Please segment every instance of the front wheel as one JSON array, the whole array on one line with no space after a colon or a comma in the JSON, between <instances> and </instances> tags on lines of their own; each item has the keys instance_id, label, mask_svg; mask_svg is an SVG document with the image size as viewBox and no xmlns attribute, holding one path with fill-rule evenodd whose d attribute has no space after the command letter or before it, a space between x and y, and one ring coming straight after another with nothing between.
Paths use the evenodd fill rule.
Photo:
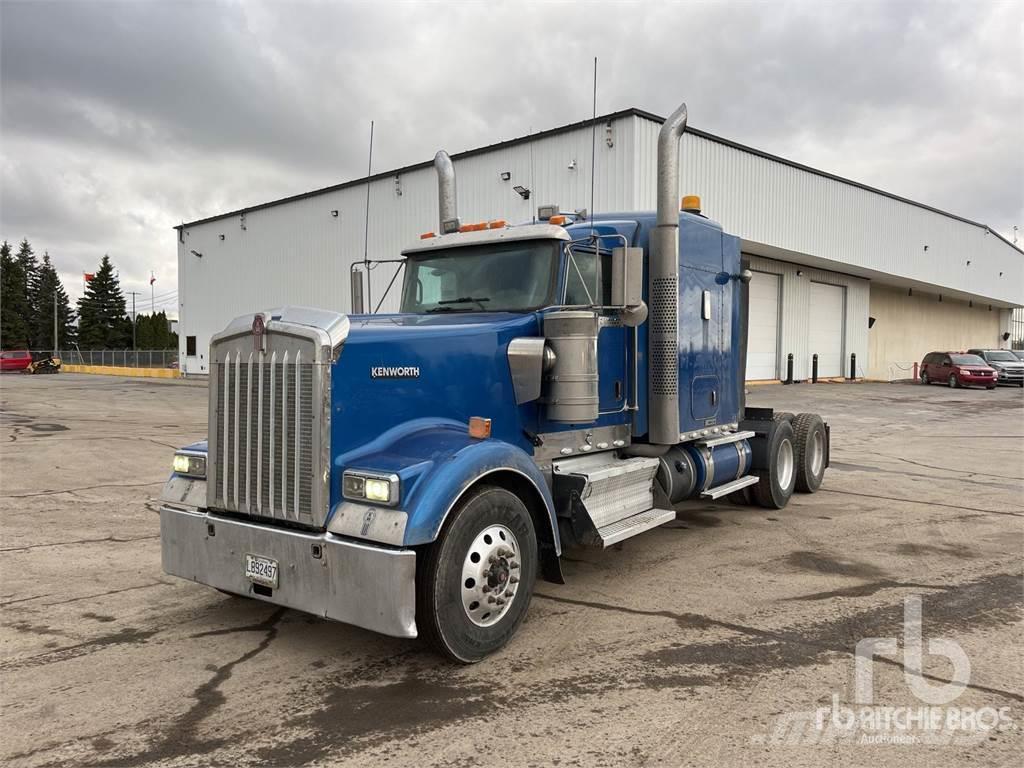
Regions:
<instances>
[{"instance_id":1,"label":"front wheel","mask_svg":"<svg viewBox=\"0 0 1024 768\"><path fill-rule=\"evenodd\" d=\"M955 374L950 374L948 381L948 386L951 388L956 388L958 385L958 381Z\"/></svg>"},{"instance_id":2,"label":"front wheel","mask_svg":"<svg viewBox=\"0 0 1024 768\"><path fill-rule=\"evenodd\" d=\"M930 380L927 372L922 372L920 376L921 383L924 385L930 384Z\"/></svg>"},{"instance_id":3,"label":"front wheel","mask_svg":"<svg viewBox=\"0 0 1024 768\"><path fill-rule=\"evenodd\" d=\"M503 647L513 636L525 616L533 591L538 561L537 539L531 515L523 502L508 490L492 486L484 486L467 495L452 512L437 540L429 548L423 558L417 581L417 622L421 635L440 653L460 663L474 663Z\"/></svg>"}]
</instances>

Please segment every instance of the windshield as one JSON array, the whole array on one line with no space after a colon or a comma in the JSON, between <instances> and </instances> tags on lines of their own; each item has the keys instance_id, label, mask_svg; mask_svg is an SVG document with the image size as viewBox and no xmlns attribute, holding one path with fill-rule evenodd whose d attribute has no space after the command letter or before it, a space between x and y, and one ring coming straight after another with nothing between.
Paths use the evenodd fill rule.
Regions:
<instances>
[{"instance_id":1,"label":"windshield","mask_svg":"<svg viewBox=\"0 0 1024 768\"><path fill-rule=\"evenodd\" d=\"M556 275L561 243L548 240L466 246L409 255L400 310L404 313L527 311L550 305Z\"/></svg>"},{"instance_id":2,"label":"windshield","mask_svg":"<svg viewBox=\"0 0 1024 768\"><path fill-rule=\"evenodd\" d=\"M987 353L988 358L990 361L1011 362L1018 362L1018 358L1009 351L992 351Z\"/></svg>"},{"instance_id":3,"label":"windshield","mask_svg":"<svg viewBox=\"0 0 1024 768\"><path fill-rule=\"evenodd\" d=\"M960 365L964 365L987 366L987 363L980 356L969 354L959 354L955 355L951 355L951 360L953 364Z\"/></svg>"}]
</instances>

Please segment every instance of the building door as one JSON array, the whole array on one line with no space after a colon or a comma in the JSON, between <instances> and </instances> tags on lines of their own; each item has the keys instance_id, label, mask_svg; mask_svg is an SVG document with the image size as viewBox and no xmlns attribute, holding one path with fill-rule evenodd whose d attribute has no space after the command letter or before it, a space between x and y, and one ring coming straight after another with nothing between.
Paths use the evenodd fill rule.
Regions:
<instances>
[{"instance_id":1,"label":"building door","mask_svg":"<svg viewBox=\"0 0 1024 768\"><path fill-rule=\"evenodd\" d=\"M779 379L778 366L778 348L780 293L780 277L774 274L754 272L749 287L749 311L746 374L747 380Z\"/></svg>"},{"instance_id":2,"label":"building door","mask_svg":"<svg viewBox=\"0 0 1024 768\"><path fill-rule=\"evenodd\" d=\"M842 377L844 369L844 347L845 287L821 283L811 282L810 287L809 325L808 342L808 379L811 374L813 355L818 354L818 377Z\"/></svg>"}]
</instances>

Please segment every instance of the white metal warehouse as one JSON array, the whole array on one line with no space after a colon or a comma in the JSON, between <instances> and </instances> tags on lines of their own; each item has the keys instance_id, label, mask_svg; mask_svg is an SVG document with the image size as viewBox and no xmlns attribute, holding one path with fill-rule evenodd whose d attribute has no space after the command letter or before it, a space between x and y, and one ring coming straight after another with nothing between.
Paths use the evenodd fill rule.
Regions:
<instances>
[{"instance_id":1,"label":"white metal warehouse","mask_svg":"<svg viewBox=\"0 0 1024 768\"><path fill-rule=\"evenodd\" d=\"M1008 346L1012 308L1024 305L1024 253L987 226L688 127L681 144L681 193L701 196L705 214L739 237L753 273L747 378L769 380L785 377L787 355L793 354L795 378L808 378L813 354L818 354L821 377L848 374L851 352L857 356L857 375L884 380L908 377L911 365L930 350ZM181 366L187 374L206 374L209 338L237 315L292 303L350 312L350 265L362 260L368 183L370 212L367 248L371 259L398 258L400 250L437 225L437 184L431 161L181 225L177 228ZM530 221L538 204L556 204L567 211L590 208L592 120L453 155L458 181L458 209L463 221L489 220ZM597 118L594 209L600 212L648 210L655 208L656 140L663 119L635 108ZM370 298L376 306L395 271L386 263L371 271ZM400 291L394 287L379 311L395 311Z\"/></svg>"}]
</instances>

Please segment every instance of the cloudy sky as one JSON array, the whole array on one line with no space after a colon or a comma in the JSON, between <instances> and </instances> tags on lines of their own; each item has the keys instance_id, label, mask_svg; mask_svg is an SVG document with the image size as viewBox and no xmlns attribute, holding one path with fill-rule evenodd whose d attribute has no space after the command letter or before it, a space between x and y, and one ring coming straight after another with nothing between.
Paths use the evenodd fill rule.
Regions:
<instances>
[{"instance_id":1,"label":"cloudy sky","mask_svg":"<svg viewBox=\"0 0 1024 768\"><path fill-rule=\"evenodd\" d=\"M1024 221L1024 6L1018 2L813 2L614 4L576 3L198 2L24 2L0 0L0 237L15 241L27 236L39 252L49 250L73 295L80 292L82 270L93 270L104 252L112 255L125 289L146 291L151 269L168 309L175 309L176 253L172 225L363 175L369 118L376 120L374 169L381 170L429 159L439 145L455 152L586 118L590 113L592 56L600 56L598 111L609 112L631 106L666 115L685 97L693 126L987 223L1008 238Z\"/></svg>"}]
</instances>

